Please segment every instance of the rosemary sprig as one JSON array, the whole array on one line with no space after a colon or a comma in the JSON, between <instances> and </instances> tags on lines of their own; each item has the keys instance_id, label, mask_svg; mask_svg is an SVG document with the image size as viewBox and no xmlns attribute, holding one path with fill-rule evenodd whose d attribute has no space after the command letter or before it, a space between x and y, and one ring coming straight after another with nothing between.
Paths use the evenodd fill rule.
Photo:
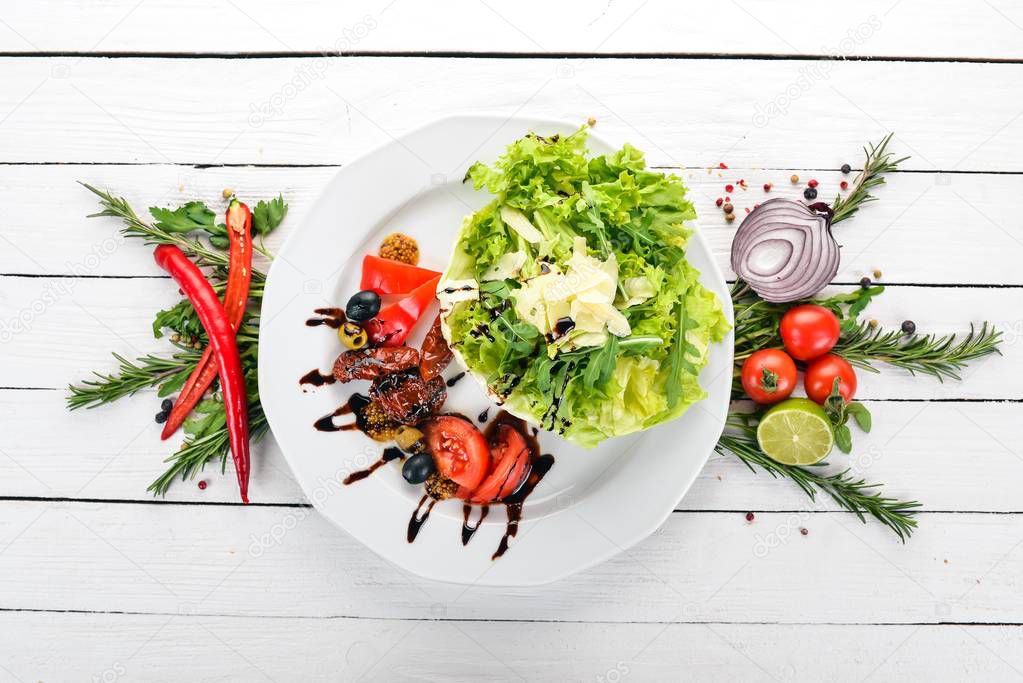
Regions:
<instances>
[{"instance_id":1,"label":"rosemary sprig","mask_svg":"<svg viewBox=\"0 0 1023 683\"><path fill-rule=\"evenodd\" d=\"M201 356L198 351L180 350L168 358L150 355L139 358L134 362L116 353L112 354L119 364L117 372L113 374L93 373L97 379L84 380L78 385L70 385L67 403L70 410L81 408L93 408L134 394L140 390L153 387L180 379L185 380Z\"/></svg>"},{"instance_id":2,"label":"rosemary sprig","mask_svg":"<svg viewBox=\"0 0 1023 683\"><path fill-rule=\"evenodd\" d=\"M736 424L732 421L730 425L739 431L723 434L715 448L721 454L730 453L740 459L753 471L758 467L767 472L773 477L783 477L792 480L814 501L818 492L823 491L845 510L853 513L865 524L867 514L894 531L904 543L918 525L913 516L922 505L916 501L904 501L884 496L877 489L882 485L868 483L851 475L848 469L834 474L819 474L813 470L828 465L824 462L809 468L786 465L776 462L760 450L752 427Z\"/></svg>"},{"instance_id":3,"label":"rosemary sprig","mask_svg":"<svg viewBox=\"0 0 1023 683\"><path fill-rule=\"evenodd\" d=\"M885 330L879 327L871 328L867 322L860 322L845 329L835 350L853 365L875 372L880 372L874 365L884 363L905 369L911 373L929 375L941 381L946 379L961 380L960 371L970 361L995 353L1000 354L1001 332L986 322L982 324L979 331L971 324L969 333L962 337L953 334L939 335L913 335L908 337L899 330Z\"/></svg>"},{"instance_id":4,"label":"rosemary sprig","mask_svg":"<svg viewBox=\"0 0 1023 683\"><path fill-rule=\"evenodd\" d=\"M863 168L854 181L852 191L844 198L838 195L832 205L834 213L831 221L832 225L851 217L857 212L860 206L868 202L876 201L876 197L869 194L869 190L885 183L884 174L895 171L898 165L910 157L904 157L892 160L892 153L886 150L893 136L890 132L878 145L870 144L864 151L866 157Z\"/></svg>"},{"instance_id":5,"label":"rosemary sprig","mask_svg":"<svg viewBox=\"0 0 1023 683\"><path fill-rule=\"evenodd\" d=\"M209 434L185 442L180 449L163 461L168 464L168 469L149 485L146 490L158 496L164 496L174 482L178 480L184 481L195 477L212 460L219 458L221 475L226 472L229 450L229 437L226 429L220 429ZM258 400L250 403L249 410L249 433L250 441L257 442L269 431L266 417Z\"/></svg>"}]
</instances>

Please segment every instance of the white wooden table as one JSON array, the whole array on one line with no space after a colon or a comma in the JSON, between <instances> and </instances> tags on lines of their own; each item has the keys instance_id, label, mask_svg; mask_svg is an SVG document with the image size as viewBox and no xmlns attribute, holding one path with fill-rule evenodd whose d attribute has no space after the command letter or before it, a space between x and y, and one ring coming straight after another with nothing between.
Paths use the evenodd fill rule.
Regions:
<instances>
[{"instance_id":1,"label":"white wooden table","mask_svg":"<svg viewBox=\"0 0 1023 683\"><path fill-rule=\"evenodd\" d=\"M1023 678L1023 351L1018 343L1023 330L1023 8L1007 0L867 0L839 4L741 0L562 2L463 0L448 3L233 0L12 0L0 6L0 676L4 681L465 679L634 680L886 680ZM596 119L603 135L644 148L652 164L681 171L693 186L702 225L725 267L733 228L712 205L727 180L715 171L722 160L751 187L738 206L750 206L770 180L778 194L796 194L788 175L815 176L833 196L841 162L858 163L861 145L894 129L896 152L913 155L874 204L839 229L845 255L838 281L851 285L877 267L890 287L871 314L889 326L911 317L922 331L964 330L969 321L992 320L1006 329L1005 356L975 364L960 384L942 384L893 371L861 380L877 426L847 461L854 470L926 505L918 533L904 546L885 529L805 498L790 483L751 473L735 460L715 458L660 532L609 563L541 589L468 589L425 582L388 565L312 512L273 444L256 452L250 507L237 505L233 476L212 476L205 492L185 483L159 501L144 492L171 448L158 440L153 393L91 412L66 413L63 387L94 369L112 369L110 349L131 356L164 348L150 334L151 314L177 297L142 245L118 240L115 221L84 219L97 205L75 180L107 186L141 208L199 198L219 207L224 186L253 201L283 192L291 206L284 237L338 166L433 117L464 110Z\"/></svg>"}]
</instances>

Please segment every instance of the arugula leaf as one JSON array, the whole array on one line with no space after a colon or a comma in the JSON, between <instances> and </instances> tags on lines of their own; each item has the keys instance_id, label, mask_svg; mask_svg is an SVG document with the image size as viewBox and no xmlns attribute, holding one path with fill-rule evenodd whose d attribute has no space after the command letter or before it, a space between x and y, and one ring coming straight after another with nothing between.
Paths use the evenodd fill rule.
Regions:
<instances>
[{"instance_id":1,"label":"arugula leaf","mask_svg":"<svg viewBox=\"0 0 1023 683\"><path fill-rule=\"evenodd\" d=\"M619 345L618 337L610 334L608 341L600 348L589 354L589 358L582 375L583 382L586 387L591 389L600 387L607 383L613 375L617 361Z\"/></svg>"},{"instance_id":2,"label":"arugula leaf","mask_svg":"<svg viewBox=\"0 0 1023 683\"><path fill-rule=\"evenodd\" d=\"M149 211L155 220L154 226L164 231L172 233L185 233L202 230L213 234L217 234L216 217L214 212L206 207L204 203L197 201L192 201L174 210L158 207L150 207Z\"/></svg>"},{"instance_id":3,"label":"arugula leaf","mask_svg":"<svg viewBox=\"0 0 1023 683\"><path fill-rule=\"evenodd\" d=\"M284 219L288 211L288 206L281 194L268 202L261 200L257 203L253 212L253 231L259 235L265 235L277 228Z\"/></svg>"},{"instance_id":4,"label":"arugula leaf","mask_svg":"<svg viewBox=\"0 0 1023 683\"><path fill-rule=\"evenodd\" d=\"M698 327L698 323L688 317L684 293L678 303L678 326L668 358L668 377L666 385L666 394L669 407L675 407L682 397L683 374L698 374L699 370L686 356L690 355L699 357L699 351L687 338L687 332Z\"/></svg>"}]
</instances>

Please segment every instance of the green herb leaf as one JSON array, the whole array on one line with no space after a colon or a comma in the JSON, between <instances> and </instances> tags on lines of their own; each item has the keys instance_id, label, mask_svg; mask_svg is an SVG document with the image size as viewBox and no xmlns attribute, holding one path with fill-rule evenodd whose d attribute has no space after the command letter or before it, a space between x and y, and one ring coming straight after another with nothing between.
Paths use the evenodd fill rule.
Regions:
<instances>
[{"instance_id":1,"label":"green herb leaf","mask_svg":"<svg viewBox=\"0 0 1023 683\"><path fill-rule=\"evenodd\" d=\"M191 414L182 424L185 432L195 438L200 438L223 428L226 424L226 415L223 402L210 398L201 401L196 405Z\"/></svg>"},{"instance_id":2,"label":"green herb leaf","mask_svg":"<svg viewBox=\"0 0 1023 683\"><path fill-rule=\"evenodd\" d=\"M852 451L852 441L851 432L848 426L844 424L834 427L835 444L843 453L848 454Z\"/></svg>"},{"instance_id":3,"label":"green herb leaf","mask_svg":"<svg viewBox=\"0 0 1023 683\"><path fill-rule=\"evenodd\" d=\"M166 330L170 330L189 340L204 337L204 329L191 303L187 299L183 299L170 308L159 311L155 316L152 326L154 337L161 338Z\"/></svg>"},{"instance_id":4,"label":"green herb leaf","mask_svg":"<svg viewBox=\"0 0 1023 683\"><path fill-rule=\"evenodd\" d=\"M158 207L150 207L149 211L155 220L154 227L165 232L181 234L201 230L216 234L216 215L201 202L192 201L174 210Z\"/></svg>"},{"instance_id":5,"label":"green herb leaf","mask_svg":"<svg viewBox=\"0 0 1023 683\"><path fill-rule=\"evenodd\" d=\"M677 304L678 314L678 325L672 347L668 357L669 376L666 385L666 394L669 407L674 407L682 398L683 374L698 374L698 370L694 364L685 357L689 355L699 357L699 351L687 338L687 332L698 327L697 322L688 318L684 293Z\"/></svg>"},{"instance_id":6,"label":"green herb leaf","mask_svg":"<svg viewBox=\"0 0 1023 683\"><path fill-rule=\"evenodd\" d=\"M270 200L269 202L261 200L257 203L253 212L253 231L259 235L265 235L277 228L284 219L288 211L288 206L280 194L275 198Z\"/></svg>"},{"instance_id":7,"label":"green herb leaf","mask_svg":"<svg viewBox=\"0 0 1023 683\"><path fill-rule=\"evenodd\" d=\"M872 427L872 417L868 409L862 403L854 402L850 402L846 408L847 413L852 416L862 431L869 433Z\"/></svg>"},{"instance_id":8,"label":"green herb leaf","mask_svg":"<svg viewBox=\"0 0 1023 683\"><path fill-rule=\"evenodd\" d=\"M614 372L617 362L619 343L618 337L610 334L607 342L596 351L589 354L589 359L582 375L584 385L591 389L603 386L610 380Z\"/></svg>"}]
</instances>

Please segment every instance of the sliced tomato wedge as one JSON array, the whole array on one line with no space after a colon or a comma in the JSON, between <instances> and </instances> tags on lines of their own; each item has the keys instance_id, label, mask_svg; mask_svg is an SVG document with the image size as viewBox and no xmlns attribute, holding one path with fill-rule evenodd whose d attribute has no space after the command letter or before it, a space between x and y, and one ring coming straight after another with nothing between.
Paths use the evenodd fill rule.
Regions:
<instances>
[{"instance_id":1,"label":"sliced tomato wedge","mask_svg":"<svg viewBox=\"0 0 1023 683\"><path fill-rule=\"evenodd\" d=\"M459 484L462 491L470 492L475 490L486 475L490 465L490 453L485 437L472 423L463 418L450 415L443 415L431 419L425 425L424 432L426 436L427 446L432 455L440 475Z\"/></svg>"},{"instance_id":2,"label":"sliced tomato wedge","mask_svg":"<svg viewBox=\"0 0 1023 683\"><path fill-rule=\"evenodd\" d=\"M469 501L475 503L487 503L504 498L512 494L518 489L529 473L531 461L530 447L521 432L508 424L499 424L490 441L491 468L486 477L471 495Z\"/></svg>"},{"instance_id":3,"label":"sliced tomato wedge","mask_svg":"<svg viewBox=\"0 0 1023 683\"><path fill-rule=\"evenodd\" d=\"M364 258L360 286L361 290L372 290L379 294L402 294L407 293L442 274L438 272L410 265L397 261L368 254Z\"/></svg>"}]
</instances>

